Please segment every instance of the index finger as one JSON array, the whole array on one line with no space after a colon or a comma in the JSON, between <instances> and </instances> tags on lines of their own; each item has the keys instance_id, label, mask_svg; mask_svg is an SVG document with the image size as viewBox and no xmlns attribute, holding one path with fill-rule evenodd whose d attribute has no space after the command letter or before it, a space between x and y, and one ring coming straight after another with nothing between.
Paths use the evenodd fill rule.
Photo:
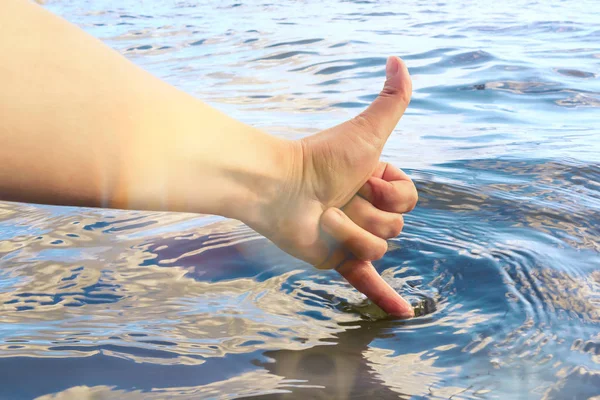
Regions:
<instances>
[{"instance_id":1,"label":"index finger","mask_svg":"<svg viewBox=\"0 0 600 400\"><path fill-rule=\"evenodd\" d=\"M379 274L370 262L362 261L354 259L350 259L345 261L336 269L351 285L364 294L372 301L383 310L389 314L405 319L414 317L414 311L411 305L396 292Z\"/></svg>"}]
</instances>

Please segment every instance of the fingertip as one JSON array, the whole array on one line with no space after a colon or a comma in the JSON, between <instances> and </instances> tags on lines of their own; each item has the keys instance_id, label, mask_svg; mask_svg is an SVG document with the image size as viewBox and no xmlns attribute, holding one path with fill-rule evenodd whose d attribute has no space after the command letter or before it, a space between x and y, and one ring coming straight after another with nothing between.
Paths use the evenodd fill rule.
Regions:
<instances>
[{"instance_id":1,"label":"fingertip","mask_svg":"<svg viewBox=\"0 0 600 400\"><path fill-rule=\"evenodd\" d=\"M386 84L384 88L384 92L400 97L406 107L410 101L412 94L412 83L407 65L398 56L389 56L386 65Z\"/></svg>"},{"instance_id":2,"label":"fingertip","mask_svg":"<svg viewBox=\"0 0 600 400\"><path fill-rule=\"evenodd\" d=\"M413 307L390 286L385 281L377 272L371 263L354 260L350 260L335 268L349 283L366 296L384 311L393 316L404 319L408 319L415 316Z\"/></svg>"},{"instance_id":3,"label":"fingertip","mask_svg":"<svg viewBox=\"0 0 600 400\"><path fill-rule=\"evenodd\" d=\"M397 214L393 220L390 224L390 233L388 234L388 238L396 237L399 236L402 231L404 227L404 218L401 214Z\"/></svg>"},{"instance_id":4,"label":"fingertip","mask_svg":"<svg viewBox=\"0 0 600 400\"><path fill-rule=\"evenodd\" d=\"M410 319L415 317L414 310L411 309L411 310L404 313L399 314L393 316L396 316L402 319Z\"/></svg>"},{"instance_id":5,"label":"fingertip","mask_svg":"<svg viewBox=\"0 0 600 400\"><path fill-rule=\"evenodd\" d=\"M376 241L370 251L363 255L363 261L372 261L379 260L384 257L388 249L388 244L386 240L379 238L380 239Z\"/></svg>"},{"instance_id":6,"label":"fingertip","mask_svg":"<svg viewBox=\"0 0 600 400\"><path fill-rule=\"evenodd\" d=\"M409 204L408 208L406 212L408 212L413 211L418 203L419 199L419 195L418 192L415 187L413 191L411 192L411 196L409 200Z\"/></svg>"},{"instance_id":7,"label":"fingertip","mask_svg":"<svg viewBox=\"0 0 600 400\"><path fill-rule=\"evenodd\" d=\"M393 57L398 60L399 66L399 73L405 73L408 75L409 75L409 71L407 66L405 62L400 58L396 56Z\"/></svg>"},{"instance_id":8,"label":"fingertip","mask_svg":"<svg viewBox=\"0 0 600 400\"><path fill-rule=\"evenodd\" d=\"M396 293L395 296L391 296L382 298L377 304L382 310L391 315L403 319L409 319L414 317L415 315L413 307L406 300Z\"/></svg>"},{"instance_id":9,"label":"fingertip","mask_svg":"<svg viewBox=\"0 0 600 400\"><path fill-rule=\"evenodd\" d=\"M402 63L400 59L398 57L394 56L389 56L386 62L386 77L389 79L396 75L398 73Z\"/></svg>"},{"instance_id":10,"label":"fingertip","mask_svg":"<svg viewBox=\"0 0 600 400\"><path fill-rule=\"evenodd\" d=\"M400 58L395 56L392 57L397 60L398 66L397 75L398 75L405 79L408 78L410 81L410 73L408 67L404 61Z\"/></svg>"}]
</instances>

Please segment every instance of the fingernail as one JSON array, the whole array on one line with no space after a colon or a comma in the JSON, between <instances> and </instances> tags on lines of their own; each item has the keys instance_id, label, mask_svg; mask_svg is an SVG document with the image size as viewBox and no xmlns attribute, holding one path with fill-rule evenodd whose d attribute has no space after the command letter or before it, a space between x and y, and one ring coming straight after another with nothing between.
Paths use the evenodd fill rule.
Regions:
<instances>
[{"instance_id":1,"label":"fingernail","mask_svg":"<svg viewBox=\"0 0 600 400\"><path fill-rule=\"evenodd\" d=\"M411 306L410 310L407 311L401 314L400 317L404 319L409 319L415 317L414 309Z\"/></svg>"},{"instance_id":2,"label":"fingernail","mask_svg":"<svg viewBox=\"0 0 600 400\"><path fill-rule=\"evenodd\" d=\"M386 67L386 78L390 78L396 75L399 69L399 63L397 58L393 56L389 56L387 60Z\"/></svg>"},{"instance_id":3,"label":"fingernail","mask_svg":"<svg viewBox=\"0 0 600 400\"><path fill-rule=\"evenodd\" d=\"M386 298L378 303L379 307L381 308L389 314L402 319L409 319L415 316L413 307L404 301L393 298Z\"/></svg>"},{"instance_id":4,"label":"fingernail","mask_svg":"<svg viewBox=\"0 0 600 400\"><path fill-rule=\"evenodd\" d=\"M414 317L415 315L413 310L411 309L410 311L406 311L394 313L391 313L393 316L398 317L402 319L410 319Z\"/></svg>"}]
</instances>

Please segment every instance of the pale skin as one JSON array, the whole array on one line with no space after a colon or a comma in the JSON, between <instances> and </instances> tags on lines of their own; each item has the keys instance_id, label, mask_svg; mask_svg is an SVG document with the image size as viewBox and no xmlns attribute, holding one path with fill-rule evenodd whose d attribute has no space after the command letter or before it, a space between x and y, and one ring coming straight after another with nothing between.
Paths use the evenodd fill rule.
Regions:
<instances>
[{"instance_id":1,"label":"pale skin","mask_svg":"<svg viewBox=\"0 0 600 400\"><path fill-rule=\"evenodd\" d=\"M398 236L403 228L403 214L414 209L418 196L412 180L395 166L378 161L384 145L405 111L411 96L411 81L405 64L396 57L388 58L384 88L377 99L363 112L351 120L300 140L281 139L231 118L149 74L80 29L27 0L1 0L0 5L0 179L0 200L131 209L165 210L216 214L242 221L288 253L319 268L334 268L353 286L390 314L406 319L415 315L411 306L383 280L370 262L382 258L387 249L386 239Z\"/></svg>"}]
</instances>

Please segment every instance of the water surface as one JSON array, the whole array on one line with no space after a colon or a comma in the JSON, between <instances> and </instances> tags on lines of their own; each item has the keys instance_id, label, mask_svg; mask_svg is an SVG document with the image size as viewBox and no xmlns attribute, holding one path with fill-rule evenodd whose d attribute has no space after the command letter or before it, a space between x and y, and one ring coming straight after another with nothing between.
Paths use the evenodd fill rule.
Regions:
<instances>
[{"instance_id":1,"label":"water surface","mask_svg":"<svg viewBox=\"0 0 600 400\"><path fill-rule=\"evenodd\" d=\"M375 266L398 291L410 298L436 304L432 312L408 322L386 318L333 272L320 272L286 255L238 222L212 216L55 207L0 202L0 399L58 398L65 399L261 398L586 399L600 395L600 7L596 1L416 1L401 5L394 1L166 2L108 1L50 1L47 8L69 19L151 72L243 121L284 137L301 137L353 117L375 97L383 82L386 56L396 53L406 61L413 76L414 96L408 112L386 146L382 157L409 172L420 192L419 208L406 217L405 233L390 242L390 252Z\"/></svg>"}]
</instances>

